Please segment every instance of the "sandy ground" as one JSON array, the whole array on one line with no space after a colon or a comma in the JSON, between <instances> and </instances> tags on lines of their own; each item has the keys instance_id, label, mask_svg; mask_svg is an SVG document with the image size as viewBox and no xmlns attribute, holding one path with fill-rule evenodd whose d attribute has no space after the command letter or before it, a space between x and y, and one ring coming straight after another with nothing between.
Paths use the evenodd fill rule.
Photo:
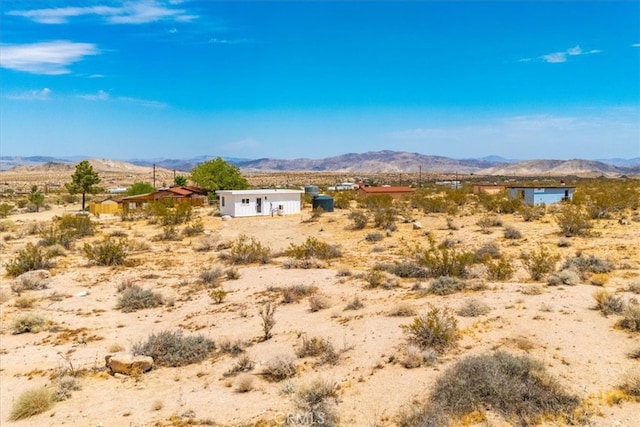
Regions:
<instances>
[{"instance_id":1,"label":"sandy ground","mask_svg":"<svg viewBox=\"0 0 640 427\"><path fill-rule=\"evenodd\" d=\"M311 222L308 209L300 215L223 220L208 207L199 210L207 236L221 243L234 241L241 233L259 240L277 253L312 236L340 247L344 257L328 262L325 269L283 269L284 257L276 257L267 265L238 266L241 278L222 282L228 294L222 304L215 304L197 279L201 271L215 267L228 268L218 257L219 251L197 252L193 249L203 235L172 242L152 241L162 228L143 221L123 223L119 217L100 216L98 235L80 241L52 269L48 289L23 293L37 299L32 309L15 308L16 295L9 290L14 279L2 275L0 289L8 299L0 305L2 324L0 341L0 424L20 426L124 426L183 425L187 422L232 426L251 425L280 425L286 414L295 412L294 395L285 393L321 378L338 384L340 426L393 426L402 407L424 399L439 375L462 357L502 350L537 358L566 389L588 402L592 412L588 426L640 426L640 403L625 401L613 404L607 400L624 377L640 369L640 365L626 355L640 348L640 336L613 327L620 316L605 317L593 308L596 286L586 284L553 287L532 283L519 261L519 255L543 242L563 259L581 251L611 260L617 266L604 287L628 300L636 296L625 289L640 278L640 222L624 226L608 219L596 223L597 238L572 238L570 247L558 247L557 225L547 216L537 222L525 222L518 216L502 215L503 224L516 226L523 234L522 240L505 240L502 226L485 235L476 224L479 215L456 216L457 230L447 229L446 215L426 215L415 210L412 215L423 227L415 230L411 223L398 223L398 230L375 244L364 238L375 229L349 230L348 211L337 210ZM460 241L461 247L472 249L493 241L519 267L510 282L486 282L486 290L442 296L422 295L412 289L417 279L398 279L399 286L389 289L367 289L363 280L356 277L377 263L403 259L406 248L426 241L427 230L439 241L447 238ZM224 377L237 360L229 354L218 354L201 363L177 368L159 368L135 378L104 373L104 355L130 352L133 343L144 341L150 333L178 329L187 334L200 333L218 342L226 339L250 342L246 352L255 362L252 391L241 393L236 390L238 377ZM402 328L413 318L388 315L400 304L409 304L420 314L431 305L456 309L472 297L492 307L490 313L477 317L456 317L462 334L458 346L430 365L408 370L397 362L408 339ZM45 413L14 423L7 421L16 397L26 389L39 386L53 387L52 372L71 367L85 372L79 376L80 389ZM124 232L138 247L130 256L138 261L137 267L102 267L90 265L80 252L82 244L116 231ZM3 267L25 243L39 238L25 233L31 223L47 221L51 216L78 210L74 205L40 213L13 215L3 234L1 260ZM125 313L117 310L117 286L127 279L175 299L174 305ZM297 358L295 352L305 336L328 338L342 354L337 364L319 366L314 358ZM311 283L330 300L330 307L313 313L306 297L297 303L283 304L280 287ZM269 382L259 374L268 360L277 355L290 355L298 365L298 375L283 382ZM47 331L13 335L9 327L13 319L26 310L43 316L56 327ZM258 310L266 300L277 304L272 340L260 341L261 321ZM501 426L510 424L491 416L477 425ZM345 310L345 306L357 296L365 306L358 310ZM543 289L538 296L526 291L534 285Z\"/></svg>"}]
</instances>

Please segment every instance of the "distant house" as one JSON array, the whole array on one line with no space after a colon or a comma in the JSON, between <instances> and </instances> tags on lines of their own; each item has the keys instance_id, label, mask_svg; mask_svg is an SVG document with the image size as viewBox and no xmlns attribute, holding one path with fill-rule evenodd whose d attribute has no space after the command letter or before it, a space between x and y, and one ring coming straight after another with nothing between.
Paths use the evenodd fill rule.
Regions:
<instances>
[{"instance_id":1,"label":"distant house","mask_svg":"<svg viewBox=\"0 0 640 427\"><path fill-rule=\"evenodd\" d=\"M563 185L559 186L531 187L517 186L508 187L509 197L512 199L518 199L530 205L552 204L564 201L569 201L573 199L574 187L571 187Z\"/></svg>"},{"instance_id":2,"label":"distant house","mask_svg":"<svg viewBox=\"0 0 640 427\"><path fill-rule=\"evenodd\" d=\"M124 197L120 198L120 203L124 211L131 211L145 208L149 203L163 201L174 203L185 203L194 206L203 206L207 199L205 195L207 191L200 189L195 190L193 187L172 187L165 188L149 193Z\"/></svg>"},{"instance_id":3,"label":"distant house","mask_svg":"<svg viewBox=\"0 0 640 427\"><path fill-rule=\"evenodd\" d=\"M254 190L220 190L215 192L219 197L219 207L221 215L228 215L232 217L267 216L296 214L301 212L301 195L305 192L301 190L275 189L256 189Z\"/></svg>"},{"instance_id":4,"label":"distant house","mask_svg":"<svg viewBox=\"0 0 640 427\"><path fill-rule=\"evenodd\" d=\"M505 185L491 184L485 184L479 183L481 184L473 184L473 193L476 194L484 193L494 195L506 190L507 187Z\"/></svg>"},{"instance_id":5,"label":"distant house","mask_svg":"<svg viewBox=\"0 0 640 427\"><path fill-rule=\"evenodd\" d=\"M414 190L413 188L405 186L385 186L371 187L360 184L357 190L357 196L362 197L373 195L388 195L395 199L399 199L409 197L413 194Z\"/></svg>"}]
</instances>

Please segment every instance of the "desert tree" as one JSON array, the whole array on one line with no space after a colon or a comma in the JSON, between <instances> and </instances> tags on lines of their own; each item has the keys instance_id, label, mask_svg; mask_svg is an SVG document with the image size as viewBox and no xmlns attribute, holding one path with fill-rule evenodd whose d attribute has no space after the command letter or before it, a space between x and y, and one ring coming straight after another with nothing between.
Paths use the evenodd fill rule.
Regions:
<instances>
[{"instance_id":1,"label":"desert tree","mask_svg":"<svg viewBox=\"0 0 640 427\"><path fill-rule=\"evenodd\" d=\"M97 173L88 161L84 160L77 164L75 171L71 176L72 180L70 183L66 183L65 187L71 195L82 193L82 210L85 211L85 197L86 193L95 194L100 191L100 188L95 186L102 181Z\"/></svg>"},{"instance_id":2,"label":"desert tree","mask_svg":"<svg viewBox=\"0 0 640 427\"><path fill-rule=\"evenodd\" d=\"M35 212L38 212L39 210L44 204L45 197L43 193L39 191L36 185L31 186L31 192L29 193L28 198L29 202L34 206Z\"/></svg>"},{"instance_id":3,"label":"desert tree","mask_svg":"<svg viewBox=\"0 0 640 427\"><path fill-rule=\"evenodd\" d=\"M150 183L144 182L135 182L129 189L128 187L126 194L129 196L144 194L146 194L154 192L154 188Z\"/></svg>"},{"instance_id":4,"label":"desert tree","mask_svg":"<svg viewBox=\"0 0 640 427\"><path fill-rule=\"evenodd\" d=\"M237 167L226 162L222 158L218 158L204 162L194 167L191 172L190 180L199 186L209 191L211 194L218 190L225 190L244 189L248 188L248 182L242 175Z\"/></svg>"},{"instance_id":5,"label":"desert tree","mask_svg":"<svg viewBox=\"0 0 640 427\"><path fill-rule=\"evenodd\" d=\"M174 178L174 185L179 186L186 186L188 181L188 179L186 176L182 175L176 175Z\"/></svg>"}]
</instances>

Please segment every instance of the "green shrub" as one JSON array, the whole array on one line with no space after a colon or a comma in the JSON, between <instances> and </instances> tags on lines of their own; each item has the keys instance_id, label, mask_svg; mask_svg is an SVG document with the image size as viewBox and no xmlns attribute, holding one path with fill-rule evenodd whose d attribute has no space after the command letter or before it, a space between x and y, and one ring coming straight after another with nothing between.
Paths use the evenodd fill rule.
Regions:
<instances>
[{"instance_id":1,"label":"green shrub","mask_svg":"<svg viewBox=\"0 0 640 427\"><path fill-rule=\"evenodd\" d=\"M380 207L373 210L373 215L374 227L384 229L396 229L395 220L397 213L396 209L392 207Z\"/></svg>"},{"instance_id":2,"label":"green shrub","mask_svg":"<svg viewBox=\"0 0 640 427\"><path fill-rule=\"evenodd\" d=\"M503 281L511 279L514 273L514 268L510 260L503 258L496 260L487 259L484 264L487 269L487 275L490 280Z\"/></svg>"},{"instance_id":3,"label":"green shrub","mask_svg":"<svg viewBox=\"0 0 640 427\"><path fill-rule=\"evenodd\" d=\"M583 236L588 234L588 230L592 227L589 214L580 206L572 204L564 204L561 208L559 212L555 214L554 218L564 236Z\"/></svg>"},{"instance_id":4,"label":"green shrub","mask_svg":"<svg viewBox=\"0 0 640 427\"><path fill-rule=\"evenodd\" d=\"M128 254L129 244L127 239L121 238L116 239L106 235L101 242L95 242L92 244L86 243L83 248L84 254L88 259L98 265L107 266L123 265Z\"/></svg>"},{"instance_id":5,"label":"green shrub","mask_svg":"<svg viewBox=\"0 0 640 427\"><path fill-rule=\"evenodd\" d=\"M6 218L10 214L14 207L14 205L8 203L2 202L4 203L0 203L0 218Z\"/></svg>"},{"instance_id":6,"label":"green shrub","mask_svg":"<svg viewBox=\"0 0 640 427\"><path fill-rule=\"evenodd\" d=\"M447 349L454 346L458 338L457 322L450 309L431 306L428 312L422 315L416 316L411 324L402 326L409 335L409 341L417 345L422 349L431 348L439 353L443 353Z\"/></svg>"},{"instance_id":7,"label":"green shrub","mask_svg":"<svg viewBox=\"0 0 640 427\"><path fill-rule=\"evenodd\" d=\"M399 277L404 278L424 278L428 277L428 271L424 268L417 264L417 262L409 260L405 260L400 262L396 262L392 264L378 264L375 266L376 270L382 270Z\"/></svg>"},{"instance_id":8,"label":"green shrub","mask_svg":"<svg viewBox=\"0 0 640 427\"><path fill-rule=\"evenodd\" d=\"M198 218L188 225L182 230L182 234L189 237L204 233L204 225L201 219L199 218Z\"/></svg>"},{"instance_id":9,"label":"green shrub","mask_svg":"<svg viewBox=\"0 0 640 427\"><path fill-rule=\"evenodd\" d=\"M157 241L180 241L182 238L174 225L165 225L162 232L152 238Z\"/></svg>"},{"instance_id":10,"label":"green shrub","mask_svg":"<svg viewBox=\"0 0 640 427\"><path fill-rule=\"evenodd\" d=\"M431 282L429 286L428 291L436 295L447 295L455 293L461 291L465 288L465 282L457 277L445 276L441 276Z\"/></svg>"},{"instance_id":11,"label":"green shrub","mask_svg":"<svg viewBox=\"0 0 640 427\"><path fill-rule=\"evenodd\" d=\"M191 219L193 210L191 205L184 203L176 203L174 207L172 201L168 200L161 201L155 202L149 204L146 209L146 214L155 219L159 220L160 224L164 226L171 225L178 225L187 222Z\"/></svg>"},{"instance_id":12,"label":"green shrub","mask_svg":"<svg viewBox=\"0 0 640 427\"><path fill-rule=\"evenodd\" d=\"M225 275L228 281L229 280L237 280L241 278L240 271L236 268L232 268L234 267L230 268L225 271Z\"/></svg>"},{"instance_id":13,"label":"green shrub","mask_svg":"<svg viewBox=\"0 0 640 427\"><path fill-rule=\"evenodd\" d=\"M42 248L34 245L31 243L27 243L26 247L18 252L15 258L8 263L5 268L7 272L10 276L16 277L28 271L48 269L53 265L50 255Z\"/></svg>"},{"instance_id":14,"label":"green shrub","mask_svg":"<svg viewBox=\"0 0 640 427\"><path fill-rule=\"evenodd\" d=\"M158 366L175 367L183 366L204 361L215 349L215 343L202 335L184 336L181 331L163 331L156 334L151 334L145 343L140 342L134 345L132 351L134 355L150 356Z\"/></svg>"},{"instance_id":15,"label":"green shrub","mask_svg":"<svg viewBox=\"0 0 640 427\"><path fill-rule=\"evenodd\" d=\"M491 355L470 356L463 359L444 372L437 380L429 400L429 405L442 410L447 414L458 418L476 411L483 411L489 408L501 415L507 420L518 425L534 425L541 421L545 415L563 415L567 421L580 403L578 398L565 392L559 384L545 372L544 365L525 356L521 357L511 355L505 352L497 352Z\"/></svg>"},{"instance_id":16,"label":"green shrub","mask_svg":"<svg viewBox=\"0 0 640 427\"><path fill-rule=\"evenodd\" d=\"M60 245L66 249L70 249L72 242L79 238L93 235L95 232L95 226L89 217L85 215L75 215L67 214L60 217L54 217L52 223L49 227L42 230L41 235L42 239L40 243L45 246Z\"/></svg>"},{"instance_id":17,"label":"green shrub","mask_svg":"<svg viewBox=\"0 0 640 427\"><path fill-rule=\"evenodd\" d=\"M309 236L304 243L300 244L301 245L290 244L289 248L283 253L286 255L298 259L304 259L315 258L323 260L337 258L341 257L342 255L341 251L334 245L323 242L312 236Z\"/></svg>"},{"instance_id":18,"label":"green shrub","mask_svg":"<svg viewBox=\"0 0 640 427\"><path fill-rule=\"evenodd\" d=\"M425 250L417 250L415 256L416 260L418 264L427 268L429 277L451 276L452 277L464 277L466 270L473 262L475 258L475 254L471 252L463 252L454 247L452 248L441 246L436 246L434 241L430 238L430 247Z\"/></svg>"},{"instance_id":19,"label":"green shrub","mask_svg":"<svg viewBox=\"0 0 640 427\"><path fill-rule=\"evenodd\" d=\"M228 293L228 292L221 288L220 288L212 290L209 294L210 298L217 304L221 304L224 300Z\"/></svg>"},{"instance_id":20,"label":"green shrub","mask_svg":"<svg viewBox=\"0 0 640 427\"><path fill-rule=\"evenodd\" d=\"M348 217L353 223L351 228L355 230L360 230L365 228L367 224L368 219L366 214L362 211L356 211L354 210L349 213Z\"/></svg>"},{"instance_id":21,"label":"green shrub","mask_svg":"<svg viewBox=\"0 0 640 427\"><path fill-rule=\"evenodd\" d=\"M53 390L43 387L29 389L20 394L13 405L9 418L10 421L15 421L30 417L39 414L48 410L52 407L55 401L55 394Z\"/></svg>"},{"instance_id":22,"label":"green shrub","mask_svg":"<svg viewBox=\"0 0 640 427\"><path fill-rule=\"evenodd\" d=\"M296 350L296 354L299 358L312 357L321 357L320 363L335 363L339 357L339 356L330 340L319 337L308 338L303 335L302 340L302 345Z\"/></svg>"},{"instance_id":23,"label":"green shrub","mask_svg":"<svg viewBox=\"0 0 640 427\"><path fill-rule=\"evenodd\" d=\"M545 216L546 211L546 207L543 205L532 206L525 203L521 203L517 210L523 218L525 222L530 222L535 221L540 219Z\"/></svg>"},{"instance_id":24,"label":"green shrub","mask_svg":"<svg viewBox=\"0 0 640 427\"><path fill-rule=\"evenodd\" d=\"M559 258L559 256L550 252L545 246L540 245L537 251L533 251L529 253L523 253L520 257L525 268L528 272L533 280L539 280L546 274L553 272L555 268L555 265Z\"/></svg>"},{"instance_id":25,"label":"green shrub","mask_svg":"<svg viewBox=\"0 0 640 427\"><path fill-rule=\"evenodd\" d=\"M11 325L11 329L13 334L31 333L36 333L41 331L45 329L47 325L46 320L42 316L30 313L24 313L15 318Z\"/></svg>"},{"instance_id":26,"label":"green shrub","mask_svg":"<svg viewBox=\"0 0 640 427\"><path fill-rule=\"evenodd\" d=\"M475 255L475 260L478 262L484 262L490 259L500 259L502 255L498 246L494 241L486 243L476 250Z\"/></svg>"},{"instance_id":27,"label":"green shrub","mask_svg":"<svg viewBox=\"0 0 640 427\"><path fill-rule=\"evenodd\" d=\"M152 308L159 306L163 304L163 298L161 294L148 289L144 289L136 285L132 285L123 290L121 295L118 300L116 308L124 312L133 312L141 309Z\"/></svg>"},{"instance_id":28,"label":"green shrub","mask_svg":"<svg viewBox=\"0 0 640 427\"><path fill-rule=\"evenodd\" d=\"M393 197L387 194L380 194L378 195L369 195L364 197L359 200L359 205L369 210L374 210L380 208L388 208L392 207L393 203Z\"/></svg>"},{"instance_id":29,"label":"green shrub","mask_svg":"<svg viewBox=\"0 0 640 427\"><path fill-rule=\"evenodd\" d=\"M243 264L260 263L264 264L268 263L271 257L271 249L260 242L253 237L250 238L242 233L231 245L229 259L232 264Z\"/></svg>"},{"instance_id":30,"label":"green shrub","mask_svg":"<svg viewBox=\"0 0 640 427\"><path fill-rule=\"evenodd\" d=\"M389 289L394 287L398 284L393 281L382 271L374 269L371 269L366 273L362 275L362 279L366 282L366 288L377 288L381 287L385 289Z\"/></svg>"}]
</instances>

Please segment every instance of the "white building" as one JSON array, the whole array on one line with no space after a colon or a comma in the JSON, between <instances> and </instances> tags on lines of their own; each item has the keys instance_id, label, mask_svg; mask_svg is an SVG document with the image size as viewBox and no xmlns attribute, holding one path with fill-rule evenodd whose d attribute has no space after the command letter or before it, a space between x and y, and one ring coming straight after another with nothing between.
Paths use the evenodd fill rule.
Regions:
<instances>
[{"instance_id":1,"label":"white building","mask_svg":"<svg viewBox=\"0 0 640 427\"><path fill-rule=\"evenodd\" d=\"M219 207L221 215L228 215L233 217L266 216L296 214L301 212L301 195L304 191L300 190L278 189L258 189L256 190L220 190L215 192L219 197Z\"/></svg>"}]
</instances>

